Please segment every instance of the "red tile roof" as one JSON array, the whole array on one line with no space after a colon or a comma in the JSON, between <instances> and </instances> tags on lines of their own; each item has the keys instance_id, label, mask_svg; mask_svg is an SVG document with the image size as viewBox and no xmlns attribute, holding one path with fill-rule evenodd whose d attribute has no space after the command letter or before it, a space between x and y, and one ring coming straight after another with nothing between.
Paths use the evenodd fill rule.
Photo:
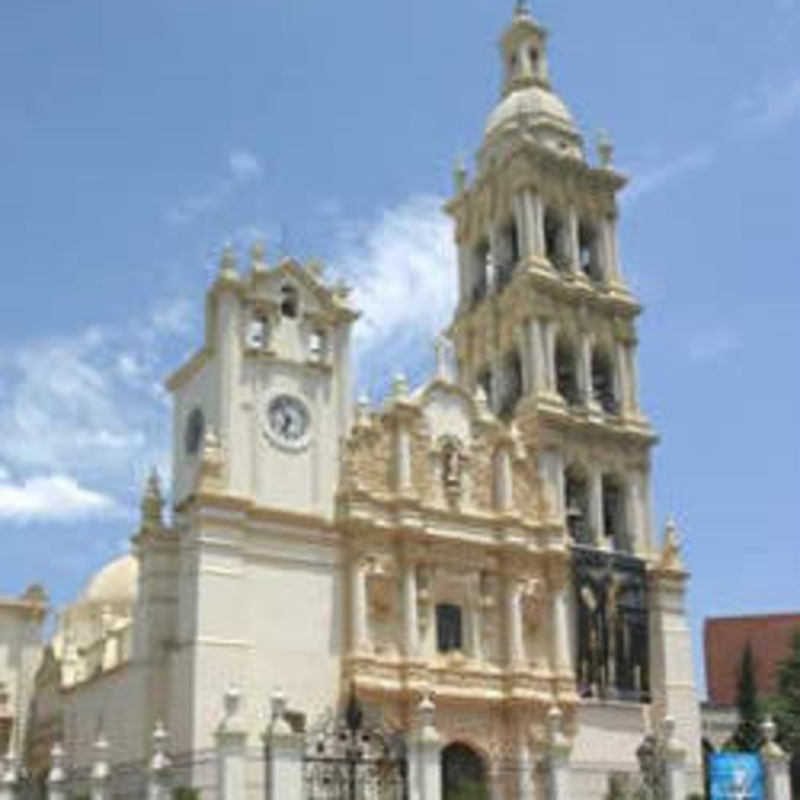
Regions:
<instances>
[{"instance_id":1,"label":"red tile roof","mask_svg":"<svg viewBox=\"0 0 800 800\"><path fill-rule=\"evenodd\" d=\"M726 706L735 705L736 701L738 675L743 651L749 640L754 656L756 684L759 694L767 695L775 692L776 684L776 669L780 661L787 657L791 638L795 631L800 631L800 613L779 614L706 619L704 627L704 643L707 690L709 700L712 704Z\"/></svg>"}]
</instances>

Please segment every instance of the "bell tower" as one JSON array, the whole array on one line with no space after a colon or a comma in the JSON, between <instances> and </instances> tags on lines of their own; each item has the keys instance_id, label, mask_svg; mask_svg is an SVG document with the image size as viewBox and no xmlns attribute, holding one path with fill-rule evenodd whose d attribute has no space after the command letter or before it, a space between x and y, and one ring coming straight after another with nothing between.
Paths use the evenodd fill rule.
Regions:
<instances>
[{"instance_id":1,"label":"bell tower","mask_svg":"<svg viewBox=\"0 0 800 800\"><path fill-rule=\"evenodd\" d=\"M463 165L455 170L455 193L446 208L456 222L460 299L451 328L462 384L471 391L481 386L494 413L509 422L514 421L535 449L553 508L565 521L575 543L645 555L652 549L649 491L649 452L657 438L638 406L635 320L641 309L626 286L620 269L616 237L617 195L626 179L612 167L612 147L606 136L599 138L597 163L589 164L581 135L568 108L550 84L547 56L547 32L520 2L499 47L505 76L501 100L489 115L474 177L469 181Z\"/></svg>"},{"instance_id":2,"label":"bell tower","mask_svg":"<svg viewBox=\"0 0 800 800\"><path fill-rule=\"evenodd\" d=\"M677 719L680 738L688 744L699 740L699 715L693 684L690 637L683 606L686 572L670 555L674 531L668 535L663 549L656 543L651 516L651 451L658 438L639 406L636 363L636 321L641 309L622 276L617 242L618 194L627 181L613 166L613 148L606 134L598 138L596 159L587 158L584 140L570 111L551 84L547 55L547 32L520 0L499 43L504 78L501 98L489 115L472 178L461 164L455 169L455 192L445 207L455 223L459 278L459 300L449 332L455 349L461 386L480 395L534 456L545 499L545 516L562 530L571 560L568 634L571 665L578 697L576 749L600 758L600 747L589 733L595 713L618 717L614 725L630 725L644 715L655 728L668 716ZM700 781L699 757L692 748L688 762L692 782Z\"/></svg>"}]
</instances>

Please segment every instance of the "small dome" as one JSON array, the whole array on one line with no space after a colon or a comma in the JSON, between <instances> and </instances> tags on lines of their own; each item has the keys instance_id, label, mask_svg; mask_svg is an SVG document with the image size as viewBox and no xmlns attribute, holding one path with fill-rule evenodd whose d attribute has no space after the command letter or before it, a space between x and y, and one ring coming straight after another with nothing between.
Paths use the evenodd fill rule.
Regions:
<instances>
[{"instance_id":1,"label":"small dome","mask_svg":"<svg viewBox=\"0 0 800 800\"><path fill-rule=\"evenodd\" d=\"M133 555L127 554L116 559L105 566L90 579L78 602L95 605L108 605L116 607L126 605L133 605L137 596L138 573L139 568L138 561Z\"/></svg>"},{"instance_id":2,"label":"small dome","mask_svg":"<svg viewBox=\"0 0 800 800\"><path fill-rule=\"evenodd\" d=\"M538 85L530 85L510 92L494 109L489 116L485 131L486 137L513 121L524 119L537 123L550 123L568 128L570 132L577 134L577 129L572 115L558 95L548 89Z\"/></svg>"}]
</instances>

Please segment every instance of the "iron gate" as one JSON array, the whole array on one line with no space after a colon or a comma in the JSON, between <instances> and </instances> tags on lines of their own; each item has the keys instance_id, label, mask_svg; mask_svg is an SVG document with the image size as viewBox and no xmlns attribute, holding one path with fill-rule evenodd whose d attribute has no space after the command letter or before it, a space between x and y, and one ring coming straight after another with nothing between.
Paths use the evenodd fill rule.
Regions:
<instances>
[{"instance_id":1,"label":"iron gate","mask_svg":"<svg viewBox=\"0 0 800 800\"><path fill-rule=\"evenodd\" d=\"M379 724L365 721L363 709L352 686L345 712L337 718L324 722L317 731L311 733L307 740L303 766L303 776L308 800L407 800L407 765L404 740L401 734L388 731Z\"/></svg>"}]
</instances>

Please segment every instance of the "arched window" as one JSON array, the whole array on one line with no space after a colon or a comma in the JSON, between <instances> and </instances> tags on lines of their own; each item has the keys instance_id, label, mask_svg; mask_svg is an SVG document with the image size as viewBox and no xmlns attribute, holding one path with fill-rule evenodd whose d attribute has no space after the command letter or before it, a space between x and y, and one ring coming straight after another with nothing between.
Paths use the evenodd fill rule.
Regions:
<instances>
[{"instance_id":1,"label":"arched window","mask_svg":"<svg viewBox=\"0 0 800 800\"><path fill-rule=\"evenodd\" d=\"M486 295L488 290L489 278L488 274L490 257L490 248L488 240L483 239L475 247L473 256L474 262L474 277L472 289L472 300L473 304L480 302Z\"/></svg>"},{"instance_id":2,"label":"arched window","mask_svg":"<svg viewBox=\"0 0 800 800\"><path fill-rule=\"evenodd\" d=\"M504 358L503 367L501 394L499 401L498 416L506 420L511 419L522 394L522 362L518 350L513 350Z\"/></svg>"},{"instance_id":3,"label":"arched window","mask_svg":"<svg viewBox=\"0 0 800 800\"><path fill-rule=\"evenodd\" d=\"M602 503L604 534L606 538L612 541L615 550L619 552L631 552L630 536L627 528L624 485L622 481L614 475L604 475L602 479Z\"/></svg>"},{"instance_id":4,"label":"arched window","mask_svg":"<svg viewBox=\"0 0 800 800\"><path fill-rule=\"evenodd\" d=\"M325 331L321 328L317 328L312 331L309 337L309 352L312 359L318 361L324 361L327 350L327 339Z\"/></svg>"},{"instance_id":5,"label":"arched window","mask_svg":"<svg viewBox=\"0 0 800 800\"><path fill-rule=\"evenodd\" d=\"M619 410L615 389L613 363L611 358L607 352L599 348L594 348L592 355L592 391L595 399L607 414L617 414Z\"/></svg>"},{"instance_id":6,"label":"arched window","mask_svg":"<svg viewBox=\"0 0 800 800\"><path fill-rule=\"evenodd\" d=\"M555 351L555 365L556 389L568 405L577 405L580 401L580 394L577 376L577 360L574 346L565 336L558 336Z\"/></svg>"},{"instance_id":7,"label":"arched window","mask_svg":"<svg viewBox=\"0 0 800 800\"><path fill-rule=\"evenodd\" d=\"M485 764L479 755L471 748L459 742L455 742L442 749L441 760L442 800L489 800L489 792Z\"/></svg>"},{"instance_id":8,"label":"arched window","mask_svg":"<svg viewBox=\"0 0 800 800\"><path fill-rule=\"evenodd\" d=\"M499 252L498 259L495 265L496 285L497 291L501 291L510 282L515 268L520 258L520 251L519 234L516 221L512 218L501 231L499 239Z\"/></svg>"},{"instance_id":9,"label":"arched window","mask_svg":"<svg viewBox=\"0 0 800 800\"><path fill-rule=\"evenodd\" d=\"M603 273L599 258L598 247L598 238L595 225L582 219L578 226L579 261L582 272L593 282L600 284L603 280Z\"/></svg>"},{"instance_id":10,"label":"arched window","mask_svg":"<svg viewBox=\"0 0 800 800\"><path fill-rule=\"evenodd\" d=\"M492 376L491 369L487 367L478 374L477 381L477 385L481 387L484 391L489 409L493 408L492 385Z\"/></svg>"},{"instance_id":11,"label":"arched window","mask_svg":"<svg viewBox=\"0 0 800 800\"><path fill-rule=\"evenodd\" d=\"M248 327L247 340L247 346L252 349L262 349L267 347L269 340L269 322L266 313L259 311L255 311L251 319Z\"/></svg>"},{"instance_id":12,"label":"arched window","mask_svg":"<svg viewBox=\"0 0 800 800\"><path fill-rule=\"evenodd\" d=\"M285 318L295 319L298 315L298 294L296 288L287 284L281 287L281 313Z\"/></svg>"},{"instance_id":13,"label":"arched window","mask_svg":"<svg viewBox=\"0 0 800 800\"><path fill-rule=\"evenodd\" d=\"M544 222L545 255L555 269L565 271L568 265L566 255L564 251L563 242L565 234L565 224L563 216L558 210L549 206L545 211Z\"/></svg>"},{"instance_id":14,"label":"arched window","mask_svg":"<svg viewBox=\"0 0 800 800\"><path fill-rule=\"evenodd\" d=\"M593 545L593 533L590 528L589 521L589 503L588 480L584 471L576 465L572 465L565 470L564 479L566 525L571 538L576 544Z\"/></svg>"},{"instance_id":15,"label":"arched window","mask_svg":"<svg viewBox=\"0 0 800 800\"><path fill-rule=\"evenodd\" d=\"M437 650L442 653L459 650L463 648L462 611L460 606L448 603L441 603L436 606L436 626Z\"/></svg>"}]
</instances>

